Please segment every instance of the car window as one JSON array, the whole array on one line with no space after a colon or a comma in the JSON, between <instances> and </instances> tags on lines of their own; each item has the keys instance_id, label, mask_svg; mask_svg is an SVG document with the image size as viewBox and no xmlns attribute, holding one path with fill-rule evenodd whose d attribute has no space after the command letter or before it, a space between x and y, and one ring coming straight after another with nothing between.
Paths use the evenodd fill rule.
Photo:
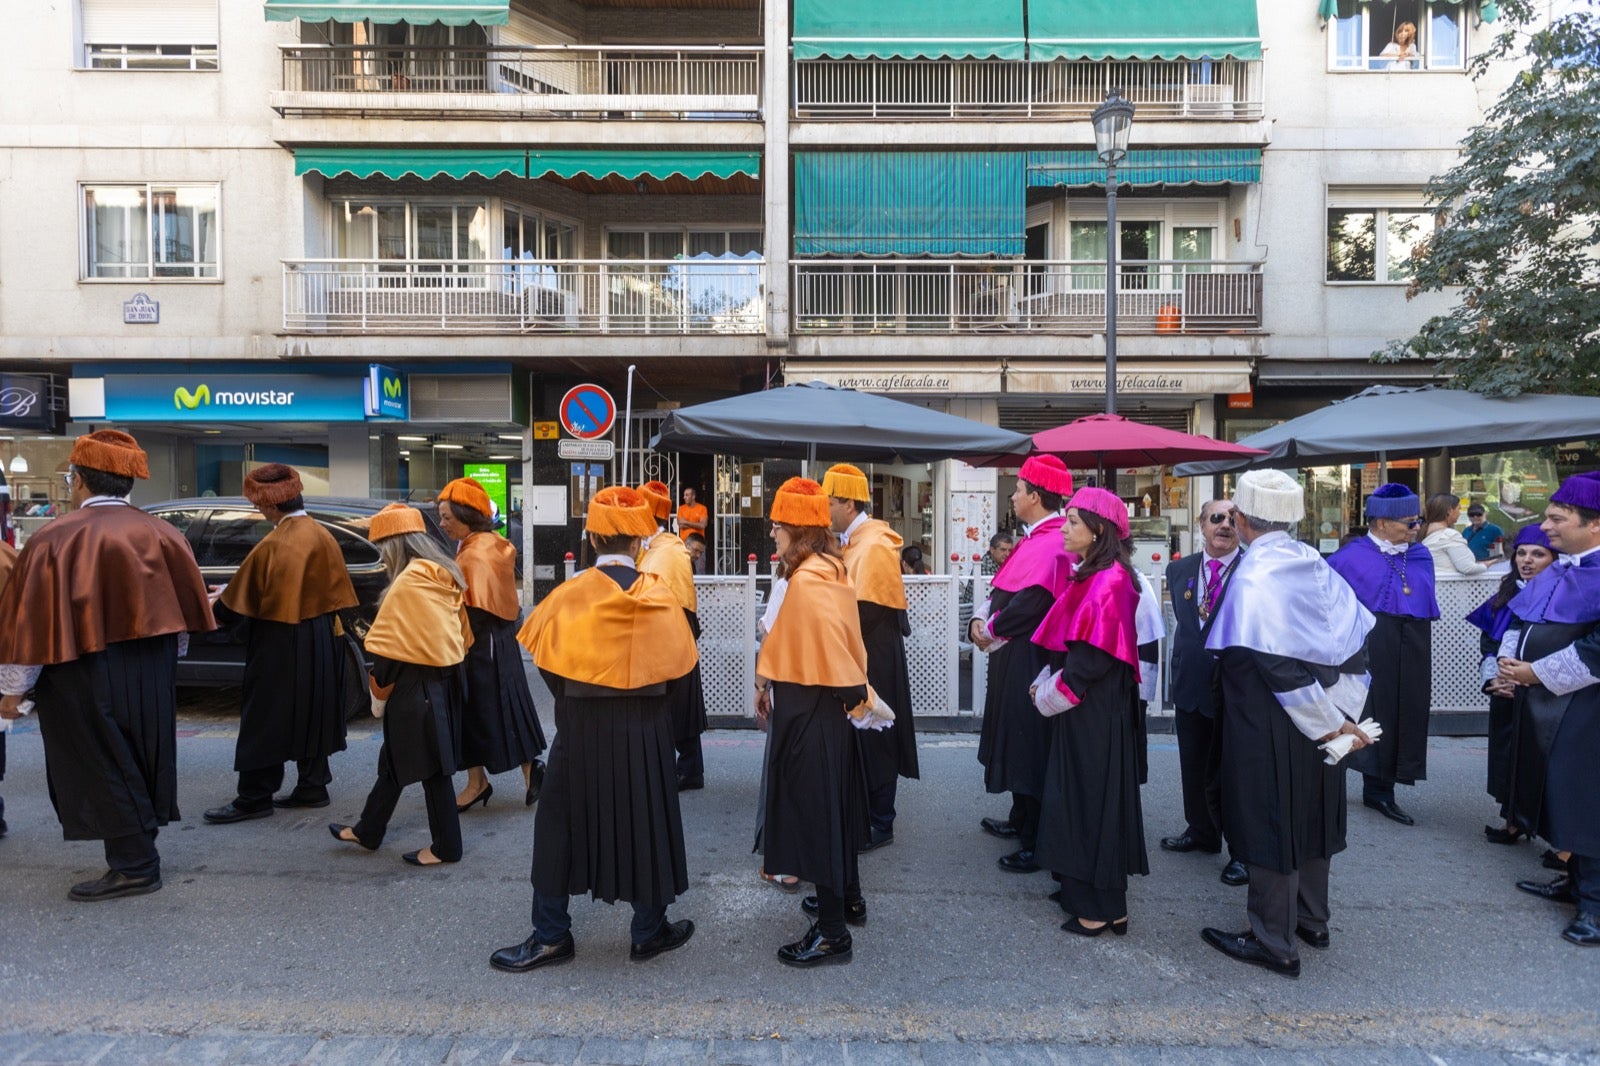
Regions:
<instances>
[{"instance_id":1,"label":"car window","mask_svg":"<svg viewBox=\"0 0 1600 1066\"><path fill-rule=\"evenodd\" d=\"M202 509L197 508L162 510L154 512L155 516L172 525L182 534L192 540L195 527L197 521L203 513Z\"/></svg>"},{"instance_id":2,"label":"car window","mask_svg":"<svg viewBox=\"0 0 1600 1066\"><path fill-rule=\"evenodd\" d=\"M197 562L202 567L238 567L253 548L273 527L255 510L217 510L212 512L196 549Z\"/></svg>"},{"instance_id":3,"label":"car window","mask_svg":"<svg viewBox=\"0 0 1600 1066\"><path fill-rule=\"evenodd\" d=\"M337 543L347 567L368 566L381 562L378 548L366 539L343 528L337 527L327 527Z\"/></svg>"}]
</instances>

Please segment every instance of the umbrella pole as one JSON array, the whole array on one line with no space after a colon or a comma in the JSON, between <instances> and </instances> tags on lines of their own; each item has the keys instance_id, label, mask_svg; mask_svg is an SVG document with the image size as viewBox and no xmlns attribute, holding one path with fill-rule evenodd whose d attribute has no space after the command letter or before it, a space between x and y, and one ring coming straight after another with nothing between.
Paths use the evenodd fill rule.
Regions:
<instances>
[{"instance_id":1,"label":"umbrella pole","mask_svg":"<svg viewBox=\"0 0 1600 1066\"><path fill-rule=\"evenodd\" d=\"M1385 450L1378 453L1379 467L1379 483L1383 484L1388 482L1387 462L1387 454Z\"/></svg>"}]
</instances>

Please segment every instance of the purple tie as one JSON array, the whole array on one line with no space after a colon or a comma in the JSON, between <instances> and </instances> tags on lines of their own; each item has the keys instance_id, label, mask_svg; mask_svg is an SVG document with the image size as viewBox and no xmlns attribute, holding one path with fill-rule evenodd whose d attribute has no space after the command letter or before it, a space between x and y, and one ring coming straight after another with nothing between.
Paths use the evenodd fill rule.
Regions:
<instances>
[{"instance_id":1,"label":"purple tie","mask_svg":"<svg viewBox=\"0 0 1600 1066\"><path fill-rule=\"evenodd\" d=\"M1222 566L1220 559L1209 559L1207 563L1210 573L1207 583L1206 598L1206 611L1208 615L1214 611L1220 591L1220 573Z\"/></svg>"}]
</instances>

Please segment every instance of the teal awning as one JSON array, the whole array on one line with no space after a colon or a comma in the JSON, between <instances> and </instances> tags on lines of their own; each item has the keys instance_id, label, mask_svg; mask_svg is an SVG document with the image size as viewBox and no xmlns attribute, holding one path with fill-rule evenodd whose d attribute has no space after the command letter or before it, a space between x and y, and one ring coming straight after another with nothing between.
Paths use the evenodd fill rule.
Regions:
<instances>
[{"instance_id":1,"label":"teal awning","mask_svg":"<svg viewBox=\"0 0 1600 1066\"><path fill-rule=\"evenodd\" d=\"M1118 185L1210 185L1259 183L1261 178L1262 151L1256 148L1169 149L1131 150L1117 169ZM1027 184L1034 187L1079 186L1104 186L1106 169L1092 149L1030 152L1027 158Z\"/></svg>"},{"instance_id":2,"label":"teal awning","mask_svg":"<svg viewBox=\"0 0 1600 1066\"><path fill-rule=\"evenodd\" d=\"M1262 59L1262 52L1256 0L1028 0L1028 58L1037 62L1058 59L1184 59L1213 58Z\"/></svg>"},{"instance_id":3,"label":"teal awning","mask_svg":"<svg viewBox=\"0 0 1600 1066\"><path fill-rule=\"evenodd\" d=\"M349 148L345 149L300 149L295 152L296 176L316 172L328 177L348 173L358 178L377 176L397 179L408 176L431 179L443 176L460 179L472 176L494 177L508 172L519 177L526 175L527 158L524 150L470 150L402 148Z\"/></svg>"},{"instance_id":4,"label":"teal awning","mask_svg":"<svg viewBox=\"0 0 1600 1066\"><path fill-rule=\"evenodd\" d=\"M726 179L742 174L757 179L760 175L760 154L752 152L714 152L623 150L533 150L528 153L528 177L537 178L550 174L564 179L584 175L598 179L613 175L629 180L645 177L660 179L681 176L693 181L707 176Z\"/></svg>"},{"instance_id":5,"label":"teal awning","mask_svg":"<svg viewBox=\"0 0 1600 1066\"><path fill-rule=\"evenodd\" d=\"M509 20L509 0L342 0L265 0L265 17L272 21L289 21L300 19L310 22L333 21L347 23L366 21L383 24L403 22L417 24L442 23L448 25L506 25Z\"/></svg>"},{"instance_id":6,"label":"teal awning","mask_svg":"<svg viewBox=\"0 0 1600 1066\"><path fill-rule=\"evenodd\" d=\"M826 58L995 58L1015 60L1025 59L1023 0L944 0L932 3L921 0L793 0L793 59L800 60Z\"/></svg>"},{"instance_id":7,"label":"teal awning","mask_svg":"<svg viewBox=\"0 0 1600 1066\"><path fill-rule=\"evenodd\" d=\"M1023 253L1026 210L1022 154L1012 152L802 152L795 155L795 254L801 256L842 255L1019 256Z\"/></svg>"}]
</instances>

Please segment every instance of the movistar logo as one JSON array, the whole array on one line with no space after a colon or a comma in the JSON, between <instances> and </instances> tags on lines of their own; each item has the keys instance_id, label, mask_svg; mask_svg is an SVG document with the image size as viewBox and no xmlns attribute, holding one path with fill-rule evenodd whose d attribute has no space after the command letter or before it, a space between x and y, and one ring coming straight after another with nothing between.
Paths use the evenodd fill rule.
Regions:
<instances>
[{"instance_id":1,"label":"movistar logo","mask_svg":"<svg viewBox=\"0 0 1600 1066\"><path fill-rule=\"evenodd\" d=\"M385 397L391 399L397 399L401 398L403 391L403 384L399 378L393 378L385 377L383 380L383 392Z\"/></svg>"},{"instance_id":2,"label":"movistar logo","mask_svg":"<svg viewBox=\"0 0 1600 1066\"><path fill-rule=\"evenodd\" d=\"M212 405L242 407L267 406L291 406L295 395L293 391L264 390L256 391L228 391L218 390L214 394L207 384L201 384L192 392L181 386L174 390L174 404L176 409L194 411L202 405Z\"/></svg>"},{"instance_id":3,"label":"movistar logo","mask_svg":"<svg viewBox=\"0 0 1600 1066\"><path fill-rule=\"evenodd\" d=\"M195 410L202 404L211 404L211 391L208 385L202 383L192 392L181 386L175 389L174 396L174 404L177 409Z\"/></svg>"}]
</instances>

